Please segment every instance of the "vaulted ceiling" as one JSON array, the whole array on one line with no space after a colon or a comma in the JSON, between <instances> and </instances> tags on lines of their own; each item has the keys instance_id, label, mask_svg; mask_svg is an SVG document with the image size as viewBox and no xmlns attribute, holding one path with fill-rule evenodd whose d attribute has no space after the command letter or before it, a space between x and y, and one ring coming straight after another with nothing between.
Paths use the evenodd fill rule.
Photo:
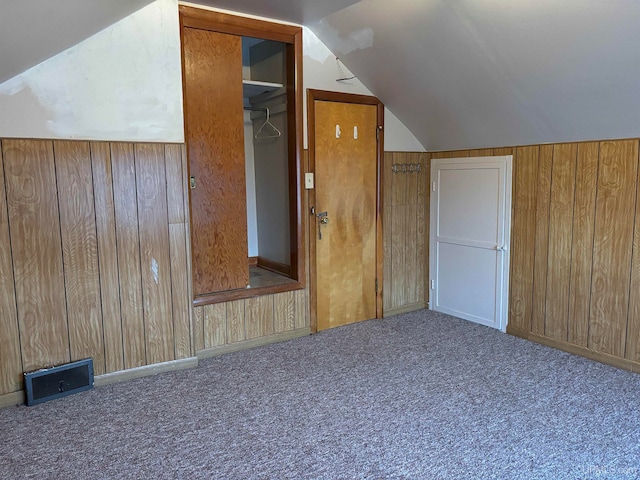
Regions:
<instances>
[{"instance_id":1,"label":"vaulted ceiling","mask_svg":"<svg viewBox=\"0 0 640 480\"><path fill-rule=\"evenodd\" d=\"M371 0L195 0L200 4L304 24L313 30L341 60L399 118L428 150L475 148L640 136L640 2L629 0ZM41 38L53 39L51 49L60 51L53 43L68 44L97 28L144 5L150 0L59 0L51 2L0 0L0 82L18 68L21 60L34 62L29 47ZM43 19L30 29L19 28L7 13L19 3ZM54 29L56 33L42 38L38 27Z\"/></svg>"}]
</instances>

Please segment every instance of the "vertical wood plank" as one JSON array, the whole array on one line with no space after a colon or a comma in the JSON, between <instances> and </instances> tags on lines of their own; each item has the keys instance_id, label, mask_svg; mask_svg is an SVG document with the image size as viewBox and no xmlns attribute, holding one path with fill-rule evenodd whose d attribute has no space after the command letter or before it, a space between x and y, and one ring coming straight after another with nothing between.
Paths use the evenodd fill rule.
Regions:
<instances>
[{"instance_id":1,"label":"vertical wood plank","mask_svg":"<svg viewBox=\"0 0 640 480\"><path fill-rule=\"evenodd\" d=\"M3 151L7 200L19 326L23 367L27 371L70 361L69 340L65 296L59 216L53 148L51 141L13 140L3 140Z\"/></svg>"},{"instance_id":2,"label":"vertical wood plank","mask_svg":"<svg viewBox=\"0 0 640 480\"><path fill-rule=\"evenodd\" d=\"M133 145L124 143L111 143L111 150L115 218L116 222L116 234L120 288L122 329L125 365L125 369L146 365L146 349L140 265L140 251L138 231L138 213L136 187L136 178Z\"/></svg>"},{"instance_id":3,"label":"vertical wood plank","mask_svg":"<svg viewBox=\"0 0 640 480\"><path fill-rule=\"evenodd\" d=\"M469 150L469 156L472 157L493 156L494 154L494 150L492 149L477 149L473 150Z\"/></svg>"},{"instance_id":4,"label":"vertical wood plank","mask_svg":"<svg viewBox=\"0 0 640 480\"><path fill-rule=\"evenodd\" d=\"M635 213L633 236L633 250L631 268L630 288L629 309L627 321L627 330L625 350L625 358L633 361L640 362L640 190L640 186L637 185Z\"/></svg>"},{"instance_id":5,"label":"vertical wood plank","mask_svg":"<svg viewBox=\"0 0 640 480\"><path fill-rule=\"evenodd\" d=\"M167 185L167 213L169 224L169 237L171 280L171 295L173 311L174 346L176 359L186 358L191 355L191 345L190 320L189 315L191 308L188 283L188 270L189 260L187 254L187 247L188 237L186 233L185 194L184 188L186 180L183 167L182 149L180 145L165 145L165 165Z\"/></svg>"},{"instance_id":6,"label":"vertical wood plank","mask_svg":"<svg viewBox=\"0 0 640 480\"><path fill-rule=\"evenodd\" d=\"M118 262L116 246L115 216L110 148L108 143L90 143L93 183L99 265L100 292L101 298L103 334L105 357L105 372L112 372L124 369L124 357L118 271Z\"/></svg>"},{"instance_id":7,"label":"vertical wood plank","mask_svg":"<svg viewBox=\"0 0 640 480\"><path fill-rule=\"evenodd\" d=\"M629 302L630 270L633 238L633 224L629 218L635 207L638 166L638 140L601 142L598 174L593 256L589 335L589 348L601 352L617 356L624 356L626 340L627 315Z\"/></svg>"},{"instance_id":8,"label":"vertical wood plank","mask_svg":"<svg viewBox=\"0 0 640 480\"><path fill-rule=\"evenodd\" d=\"M295 299L295 329L299 329L311 326L310 325L310 320L308 304L308 287L304 290L299 290L295 291L294 295Z\"/></svg>"},{"instance_id":9,"label":"vertical wood plank","mask_svg":"<svg viewBox=\"0 0 640 480\"><path fill-rule=\"evenodd\" d=\"M191 306L189 299L188 284L188 271L187 266L188 260L186 246L188 241L186 235L184 224L169 224L169 231L170 260L171 278L171 295L173 311L174 345L176 359L186 358L191 356L191 341L189 313Z\"/></svg>"},{"instance_id":10,"label":"vertical wood plank","mask_svg":"<svg viewBox=\"0 0 640 480\"><path fill-rule=\"evenodd\" d=\"M226 344L226 307L224 303L208 305L203 308L204 312L204 347L209 348Z\"/></svg>"},{"instance_id":11,"label":"vertical wood plank","mask_svg":"<svg viewBox=\"0 0 640 480\"><path fill-rule=\"evenodd\" d=\"M404 245L406 236L406 220L405 211L406 207L403 205L396 205L392 207L392 277L391 281L392 289L392 294L391 307L401 306L405 304L406 288L406 263L405 258L406 250Z\"/></svg>"},{"instance_id":12,"label":"vertical wood plank","mask_svg":"<svg viewBox=\"0 0 640 480\"><path fill-rule=\"evenodd\" d=\"M228 302L225 303L227 310L227 342L232 343L242 341L246 339L245 316L245 300L238 300L234 301Z\"/></svg>"},{"instance_id":13,"label":"vertical wood plank","mask_svg":"<svg viewBox=\"0 0 640 480\"><path fill-rule=\"evenodd\" d=\"M204 333L204 307L194 307L193 310L193 327L194 349L194 353L205 348Z\"/></svg>"},{"instance_id":14,"label":"vertical wood plank","mask_svg":"<svg viewBox=\"0 0 640 480\"><path fill-rule=\"evenodd\" d=\"M552 161L553 155L553 145L542 145L540 150L536 212L535 242L534 274L532 320L532 331L543 336L544 332L546 302L546 287L548 256L549 226L549 217Z\"/></svg>"},{"instance_id":15,"label":"vertical wood plank","mask_svg":"<svg viewBox=\"0 0 640 480\"><path fill-rule=\"evenodd\" d=\"M273 312L273 295L245 299L246 323L247 339L262 337L272 335L274 331Z\"/></svg>"},{"instance_id":16,"label":"vertical wood plank","mask_svg":"<svg viewBox=\"0 0 640 480\"><path fill-rule=\"evenodd\" d=\"M405 284L406 288L404 301L406 305L418 302L418 262L417 237L418 233L417 224L417 205L414 203L405 207L405 224L406 232L404 248L405 248L405 268L406 280ZM415 179L417 177L417 173L412 173ZM417 199L417 193L413 195Z\"/></svg>"},{"instance_id":17,"label":"vertical wood plank","mask_svg":"<svg viewBox=\"0 0 640 480\"><path fill-rule=\"evenodd\" d=\"M513 163L514 171L514 187L512 207L511 258L509 313L509 325L524 331L530 331L531 327L533 295L536 203L538 175L539 147L518 147Z\"/></svg>"},{"instance_id":18,"label":"vertical wood plank","mask_svg":"<svg viewBox=\"0 0 640 480\"><path fill-rule=\"evenodd\" d=\"M384 277L383 284L383 309L391 308L392 276L392 217L393 187L393 179L394 173L392 172L393 156L391 152L385 152L383 163L384 172L383 181L383 244L383 273Z\"/></svg>"},{"instance_id":19,"label":"vertical wood plank","mask_svg":"<svg viewBox=\"0 0 640 480\"><path fill-rule=\"evenodd\" d=\"M295 291L290 291L282 293L273 296L274 306L274 319L275 333L280 333L290 331L295 329L296 314Z\"/></svg>"},{"instance_id":20,"label":"vertical wood plank","mask_svg":"<svg viewBox=\"0 0 640 480\"><path fill-rule=\"evenodd\" d=\"M97 244L97 236L94 203L92 170L89 144L85 142L69 141L54 141L54 153L56 168L57 188L61 193L58 197L59 202L66 298L67 304L71 360L76 360L93 357L94 369L97 375L106 373L104 347Z\"/></svg>"},{"instance_id":21,"label":"vertical wood plank","mask_svg":"<svg viewBox=\"0 0 640 480\"><path fill-rule=\"evenodd\" d=\"M552 169L552 177L550 203L549 224L548 259L546 289L545 335L566 342L568 335L569 292L571 272L571 256L575 182L576 174L577 144L559 144L554 146Z\"/></svg>"},{"instance_id":22,"label":"vertical wood plank","mask_svg":"<svg viewBox=\"0 0 640 480\"><path fill-rule=\"evenodd\" d=\"M0 395L22 390L22 364L20 352L20 344L16 302L16 298L9 232L9 224L3 162L2 144L0 141L0 273L0 322L0 371Z\"/></svg>"},{"instance_id":23,"label":"vertical wood plank","mask_svg":"<svg viewBox=\"0 0 640 480\"><path fill-rule=\"evenodd\" d=\"M435 152L431 153L431 159L450 158L460 158L469 157L469 150L457 150L455 151Z\"/></svg>"},{"instance_id":24,"label":"vertical wood plank","mask_svg":"<svg viewBox=\"0 0 640 480\"><path fill-rule=\"evenodd\" d=\"M573 229L573 235L571 257L571 275L569 301L568 342L574 344L586 347L588 340L589 308L590 304L594 223L599 146L598 142L578 144Z\"/></svg>"},{"instance_id":25,"label":"vertical wood plank","mask_svg":"<svg viewBox=\"0 0 640 480\"><path fill-rule=\"evenodd\" d=\"M164 148L158 144L137 144L135 148L135 158L140 250L147 361L153 363L174 360L173 311L171 292L170 254L168 226Z\"/></svg>"},{"instance_id":26,"label":"vertical wood plank","mask_svg":"<svg viewBox=\"0 0 640 480\"><path fill-rule=\"evenodd\" d=\"M190 331L191 351L194 356L197 348L195 346L194 325L194 309L192 301L194 297L192 285L192 273L191 240L189 205L188 184L189 178L187 160L186 146L182 144L180 149L181 153L183 188L183 200L185 221L184 226L186 238L187 276L187 290L189 307L188 312Z\"/></svg>"}]
</instances>

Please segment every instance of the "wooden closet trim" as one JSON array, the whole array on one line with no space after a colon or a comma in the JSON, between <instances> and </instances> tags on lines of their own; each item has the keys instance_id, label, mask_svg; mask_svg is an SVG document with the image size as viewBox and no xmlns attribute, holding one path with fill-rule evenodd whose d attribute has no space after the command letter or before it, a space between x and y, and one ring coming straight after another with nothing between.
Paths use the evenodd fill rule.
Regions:
<instances>
[{"instance_id":1,"label":"wooden closet trim","mask_svg":"<svg viewBox=\"0 0 640 480\"><path fill-rule=\"evenodd\" d=\"M302 27L276 23L219 12L179 5L180 35L183 44L183 28L193 28L281 42L286 44L287 80L287 103L295 115L288 115L289 187L290 219L290 248L291 278L297 282L270 287L224 291L199 296L192 301L194 306L205 305L305 288L306 283L305 268L305 234L303 212L303 173L302 164L303 118L302 43ZM189 131L185 112L184 119L185 134ZM184 85L184 56L181 55L182 72ZM191 219L191 204L189 204L190 214Z\"/></svg>"}]
</instances>

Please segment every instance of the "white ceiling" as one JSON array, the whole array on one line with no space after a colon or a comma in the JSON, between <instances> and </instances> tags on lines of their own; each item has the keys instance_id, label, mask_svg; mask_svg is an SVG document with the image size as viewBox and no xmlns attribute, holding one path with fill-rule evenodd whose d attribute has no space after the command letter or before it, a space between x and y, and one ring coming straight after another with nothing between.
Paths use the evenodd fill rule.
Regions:
<instances>
[{"instance_id":1,"label":"white ceiling","mask_svg":"<svg viewBox=\"0 0 640 480\"><path fill-rule=\"evenodd\" d=\"M361 81L390 108L428 150L487 147L640 136L640 3L636 0L212 0L200 0L200 4L304 24L311 28ZM98 31L150 2L150 0L58 0L49 3L38 0L0 0L0 82Z\"/></svg>"}]
</instances>

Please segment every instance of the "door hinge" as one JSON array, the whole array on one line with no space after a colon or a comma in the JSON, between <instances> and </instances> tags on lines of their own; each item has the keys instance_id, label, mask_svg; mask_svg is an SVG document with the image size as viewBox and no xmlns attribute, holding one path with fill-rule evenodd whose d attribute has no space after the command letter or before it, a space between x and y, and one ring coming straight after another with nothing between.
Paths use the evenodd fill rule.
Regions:
<instances>
[{"instance_id":1,"label":"door hinge","mask_svg":"<svg viewBox=\"0 0 640 480\"><path fill-rule=\"evenodd\" d=\"M435 288L435 280L432 279L431 282L431 289L434 290Z\"/></svg>"},{"instance_id":2,"label":"door hinge","mask_svg":"<svg viewBox=\"0 0 640 480\"><path fill-rule=\"evenodd\" d=\"M381 126L377 126L376 129L376 141L379 142L380 138L380 133L383 127Z\"/></svg>"},{"instance_id":3,"label":"door hinge","mask_svg":"<svg viewBox=\"0 0 640 480\"><path fill-rule=\"evenodd\" d=\"M436 181L433 181L432 184L432 191L435 192L436 190Z\"/></svg>"}]
</instances>

